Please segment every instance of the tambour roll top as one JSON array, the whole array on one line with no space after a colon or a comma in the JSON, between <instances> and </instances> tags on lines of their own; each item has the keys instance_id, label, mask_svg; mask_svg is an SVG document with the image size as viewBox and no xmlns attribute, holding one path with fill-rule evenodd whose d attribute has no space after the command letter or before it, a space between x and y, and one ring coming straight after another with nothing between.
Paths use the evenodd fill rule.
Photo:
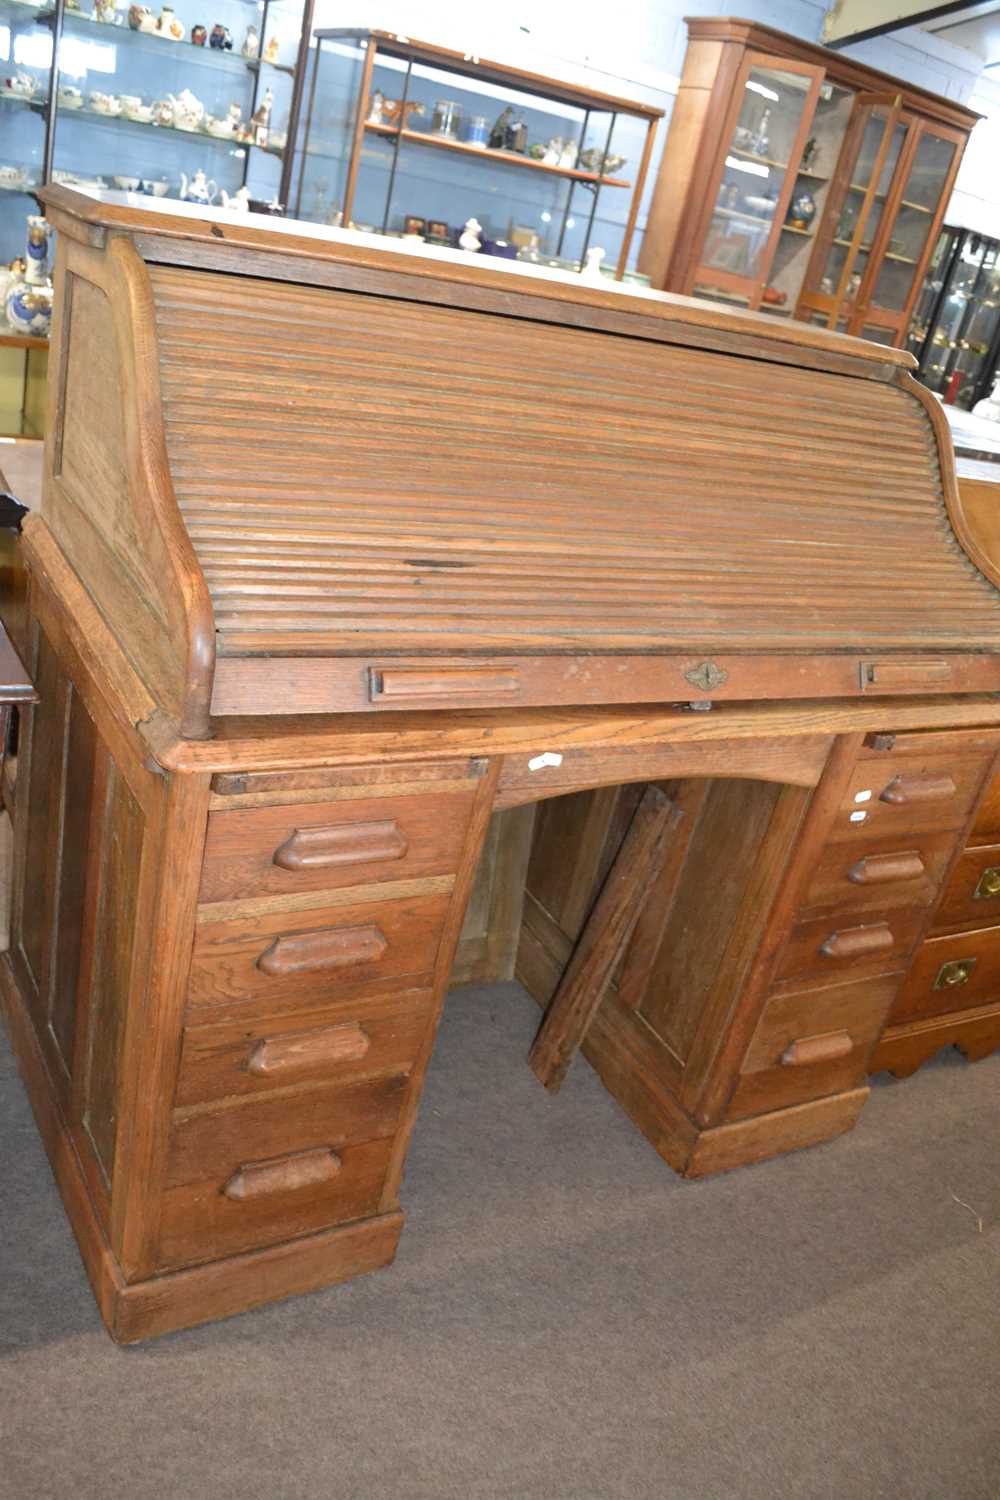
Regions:
<instances>
[{"instance_id":1,"label":"tambour roll top","mask_svg":"<svg viewBox=\"0 0 1000 1500\"><path fill-rule=\"evenodd\" d=\"M216 714L478 705L815 696L865 692L960 691L1000 685L991 652L1000 652L1000 599L991 562L965 531L944 424L931 398L909 377L910 356L780 320L437 253L418 256L309 226L133 207L54 189L45 200L61 234L61 365L72 370L79 334L100 345L100 383L60 417L44 515L151 685L192 732L205 732L208 701ZM101 583L112 559L127 572L135 608L116 608ZM155 645L157 619L173 648Z\"/></svg>"}]
</instances>

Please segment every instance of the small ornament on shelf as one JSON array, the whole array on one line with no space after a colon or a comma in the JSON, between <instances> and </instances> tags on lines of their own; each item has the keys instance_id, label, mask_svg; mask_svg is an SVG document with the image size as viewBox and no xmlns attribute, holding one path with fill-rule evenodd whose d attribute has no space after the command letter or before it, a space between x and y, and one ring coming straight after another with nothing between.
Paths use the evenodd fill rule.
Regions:
<instances>
[{"instance_id":1,"label":"small ornament on shelf","mask_svg":"<svg viewBox=\"0 0 1000 1500\"><path fill-rule=\"evenodd\" d=\"M384 115L386 100L385 96L380 89L376 89L370 97L367 123L371 125L380 125L384 123Z\"/></svg>"},{"instance_id":2,"label":"small ornament on shelf","mask_svg":"<svg viewBox=\"0 0 1000 1500\"><path fill-rule=\"evenodd\" d=\"M601 266L606 256L606 250L602 247L589 247L586 252L584 264L581 268L580 275L582 279L599 282L604 280Z\"/></svg>"},{"instance_id":3,"label":"small ornament on shelf","mask_svg":"<svg viewBox=\"0 0 1000 1500\"><path fill-rule=\"evenodd\" d=\"M279 60L280 46L278 39L272 36L265 46L263 56L264 61L271 65L277 65Z\"/></svg>"},{"instance_id":4,"label":"small ornament on shelf","mask_svg":"<svg viewBox=\"0 0 1000 1500\"><path fill-rule=\"evenodd\" d=\"M209 44L212 49L231 51L233 46L231 34L228 28L221 23L215 22L209 37Z\"/></svg>"},{"instance_id":5,"label":"small ornament on shelf","mask_svg":"<svg viewBox=\"0 0 1000 1500\"><path fill-rule=\"evenodd\" d=\"M5 312L8 323L16 332L43 338L48 337L51 325L53 294L53 287L49 270L50 227L44 216L32 215L27 218L26 254L23 273L12 278L7 288L5 299Z\"/></svg>"},{"instance_id":6,"label":"small ornament on shelf","mask_svg":"<svg viewBox=\"0 0 1000 1500\"><path fill-rule=\"evenodd\" d=\"M234 195L229 195L225 189L221 190L222 205L224 209L237 212L248 212L250 204L250 193L247 186L243 184Z\"/></svg>"},{"instance_id":7,"label":"small ornament on shelf","mask_svg":"<svg viewBox=\"0 0 1000 1500\"><path fill-rule=\"evenodd\" d=\"M115 0L95 0L93 14L94 20L105 24L118 24L120 19L117 10Z\"/></svg>"},{"instance_id":8,"label":"small ornament on shelf","mask_svg":"<svg viewBox=\"0 0 1000 1500\"><path fill-rule=\"evenodd\" d=\"M261 103L251 117L251 123L253 134L253 143L259 147L267 146L273 100L273 90L268 85Z\"/></svg>"},{"instance_id":9,"label":"small ornament on shelf","mask_svg":"<svg viewBox=\"0 0 1000 1500\"><path fill-rule=\"evenodd\" d=\"M815 216L816 210L816 204L811 192L804 190L793 194L786 217L786 225L792 228L805 231Z\"/></svg>"},{"instance_id":10,"label":"small ornament on shelf","mask_svg":"<svg viewBox=\"0 0 1000 1500\"><path fill-rule=\"evenodd\" d=\"M820 154L818 144L815 138L809 138L804 146L801 159L801 170L815 175Z\"/></svg>"},{"instance_id":11,"label":"small ornament on shelf","mask_svg":"<svg viewBox=\"0 0 1000 1500\"><path fill-rule=\"evenodd\" d=\"M559 167L566 169L572 169L576 167L578 154L578 143L574 140L569 140L564 145L559 158Z\"/></svg>"},{"instance_id":12,"label":"small ornament on shelf","mask_svg":"<svg viewBox=\"0 0 1000 1500\"><path fill-rule=\"evenodd\" d=\"M199 46L204 46L207 40L208 34L206 26L201 23L197 23L191 28L190 40L192 44Z\"/></svg>"},{"instance_id":13,"label":"small ornament on shelf","mask_svg":"<svg viewBox=\"0 0 1000 1500\"><path fill-rule=\"evenodd\" d=\"M241 48L241 55L248 60L255 60L258 56L260 45L260 38L257 26L251 23L247 28Z\"/></svg>"},{"instance_id":14,"label":"small ornament on shelf","mask_svg":"<svg viewBox=\"0 0 1000 1500\"><path fill-rule=\"evenodd\" d=\"M1000 423L1000 375L998 375L990 395L976 403L971 412L975 417Z\"/></svg>"},{"instance_id":15,"label":"small ornament on shelf","mask_svg":"<svg viewBox=\"0 0 1000 1500\"><path fill-rule=\"evenodd\" d=\"M203 169L197 168L190 181L182 170L181 175L181 187L180 198L185 201L196 203L205 206L211 205L217 195L218 190L214 180L208 180Z\"/></svg>"},{"instance_id":16,"label":"small ornament on shelf","mask_svg":"<svg viewBox=\"0 0 1000 1500\"><path fill-rule=\"evenodd\" d=\"M763 113L760 125L754 137L753 144L753 150L760 158L769 156L770 146L769 126L770 120L770 109L766 108Z\"/></svg>"},{"instance_id":17,"label":"small ornament on shelf","mask_svg":"<svg viewBox=\"0 0 1000 1500\"><path fill-rule=\"evenodd\" d=\"M178 18L172 6L163 4L157 23L157 34L164 38L176 41L184 40L184 27Z\"/></svg>"},{"instance_id":18,"label":"small ornament on shelf","mask_svg":"<svg viewBox=\"0 0 1000 1500\"><path fill-rule=\"evenodd\" d=\"M513 127L514 112L512 106L507 106L496 119L489 136L489 148L494 149L509 149L508 143L510 134Z\"/></svg>"},{"instance_id":19,"label":"small ornament on shelf","mask_svg":"<svg viewBox=\"0 0 1000 1500\"><path fill-rule=\"evenodd\" d=\"M459 237L459 248L471 253L479 252L481 248L481 241L482 225L473 217L466 221L464 228Z\"/></svg>"}]
</instances>

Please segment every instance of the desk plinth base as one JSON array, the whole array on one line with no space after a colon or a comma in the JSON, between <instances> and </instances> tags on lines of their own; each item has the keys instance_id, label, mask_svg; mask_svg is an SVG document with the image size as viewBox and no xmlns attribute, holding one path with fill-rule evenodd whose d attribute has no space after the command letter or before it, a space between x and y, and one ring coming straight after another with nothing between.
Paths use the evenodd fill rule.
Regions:
<instances>
[{"instance_id":1,"label":"desk plinth base","mask_svg":"<svg viewBox=\"0 0 1000 1500\"><path fill-rule=\"evenodd\" d=\"M133 1282L126 1281L99 1224L71 1133L60 1115L48 1069L37 1042L8 955L0 955L0 1008L32 1109L104 1323L115 1342L126 1344L220 1319L262 1305L341 1282L388 1265L394 1258L405 1217L401 1211L383 1214L291 1240L272 1247Z\"/></svg>"}]
</instances>

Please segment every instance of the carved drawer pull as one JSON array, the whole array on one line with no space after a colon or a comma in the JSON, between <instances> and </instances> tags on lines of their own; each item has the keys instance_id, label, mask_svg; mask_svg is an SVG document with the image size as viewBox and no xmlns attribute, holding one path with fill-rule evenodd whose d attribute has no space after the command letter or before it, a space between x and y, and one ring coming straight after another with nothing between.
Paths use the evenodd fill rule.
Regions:
<instances>
[{"instance_id":1,"label":"carved drawer pull","mask_svg":"<svg viewBox=\"0 0 1000 1500\"><path fill-rule=\"evenodd\" d=\"M1000 866L994 866L983 869L973 895L973 900L981 900L990 899L1000 895Z\"/></svg>"},{"instance_id":2,"label":"carved drawer pull","mask_svg":"<svg viewBox=\"0 0 1000 1500\"><path fill-rule=\"evenodd\" d=\"M925 873L926 867L917 851L869 855L856 862L847 872L848 881L860 885L891 883L914 879Z\"/></svg>"},{"instance_id":3,"label":"carved drawer pull","mask_svg":"<svg viewBox=\"0 0 1000 1500\"><path fill-rule=\"evenodd\" d=\"M908 776L904 774L898 774L886 787L880 795L880 800L895 806L920 804L947 800L956 794L957 787L951 777L947 775Z\"/></svg>"},{"instance_id":4,"label":"carved drawer pull","mask_svg":"<svg viewBox=\"0 0 1000 1500\"><path fill-rule=\"evenodd\" d=\"M303 1034L272 1038L261 1041L254 1050L247 1065L248 1071L256 1076L267 1077L292 1073L302 1069L362 1059L370 1049L370 1039L360 1026L352 1023Z\"/></svg>"},{"instance_id":5,"label":"carved drawer pull","mask_svg":"<svg viewBox=\"0 0 1000 1500\"><path fill-rule=\"evenodd\" d=\"M223 1194L231 1200L246 1201L317 1184L330 1180L340 1172L341 1159L331 1148L320 1148L303 1151L282 1157L241 1165L223 1187Z\"/></svg>"},{"instance_id":6,"label":"carved drawer pull","mask_svg":"<svg viewBox=\"0 0 1000 1500\"><path fill-rule=\"evenodd\" d=\"M394 861L401 858L407 853L407 841L394 819L296 829L274 854L272 863L288 871L297 872L362 862Z\"/></svg>"},{"instance_id":7,"label":"carved drawer pull","mask_svg":"<svg viewBox=\"0 0 1000 1500\"><path fill-rule=\"evenodd\" d=\"M521 693L520 677L516 666L425 666L421 667L391 666L369 668L369 699L374 704L429 701L459 698L492 698L517 699Z\"/></svg>"},{"instance_id":8,"label":"carved drawer pull","mask_svg":"<svg viewBox=\"0 0 1000 1500\"><path fill-rule=\"evenodd\" d=\"M846 959L893 948L895 940L891 931L885 922L867 926L857 927L835 932L820 946L819 953L826 957Z\"/></svg>"},{"instance_id":9,"label":"carved drawer pull","mask_svg":"<svg viewBox=\"0 0 1000 1500\"><path fill-rule=\"evenodd\" d=\"M947 659L907 658L885 658L860 662L860 677L862 690L898 690L917 689L921 687L940 687L950 682L953 676L953 666Z\"/></svg>"},{"instance_id":10,"label":"carved drawer pull","mask_svg":"<svg viewBox=\"0 0 1000 1500\"><path fill-rule=\"evenodd\" d=\"M978 959L974 958L945 962L940 968L933 983L933 990L952 988L965 984L970 979Z\"/></svg>"},{"instance_id":11,"label":"carved drawer pull","mask_svg":"<svg viewBox=\"0 0 1000 1500\"><path fill-rule=\"evenodd\" d=\"M277 977L336 968L364 962L373 962L382 956L388 945L384 934L373 924L278 936L257 960L257 967L265 974Z\"/></svg>"},{"instance_id":12,"label":"carved drawer pull","mask_svg":"<svg viewBox=\"0 0 1000 1500\"><path fill-rule=\"evenodd\" d=\"M790 1044L782 1055L781 1062L783 1066L800 1066L833 1061L847 1055L853 1050L854 1044L852 1037L846 1030L798 1039Z\"/></svg>"}]
</instances>

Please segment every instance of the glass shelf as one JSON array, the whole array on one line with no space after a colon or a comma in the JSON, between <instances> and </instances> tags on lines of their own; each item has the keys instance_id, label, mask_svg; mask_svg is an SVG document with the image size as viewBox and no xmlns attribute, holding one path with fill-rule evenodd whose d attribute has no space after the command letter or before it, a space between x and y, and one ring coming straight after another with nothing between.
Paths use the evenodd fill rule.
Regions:
<instances>
[{"instance_id":1,"label":"glass shelf","mask_svg":"<svg viewBox=\"0 0 1000 1500\"><path fill-rule=\"evenodd\" d=\"M809 229L804 229L788 224L781 226L781 232L800 236L808 238L812 237L814 231Z\"/></svg>"},{"instance_id":2,"label":"glass shelf","mask_svg":"<svg viewBox=\"0 0 1000 1500\"><path fill-rule=\"evenodd\" d=\"M479 159L516 167L527 168L576 181L626 189L632 186L630 182L581 170L549 165L537 159L517 153L478 147L444 136L437 136L409 129L400 130L392 126L365 124L365 131L388 138L398 137L402 141L459 152Z\"/></svg>"},{"instance_id":3,"label":"glass shelf","mask_svg":"<svg viewBox=\"0 0 1000 1500\"><path fill-rule=\"evenodd\" d=\"M747 149L732 144L726 149L728 153L757 164L783 171L788 169L788 162L779 161L768 157L759 155Z\"/></svg>"},{"instance_id":4,"label":"glass shelf","mask_svg":"<svg viewBox=\"0 0 1000 1500\"><path fill-rule=\"evenodd\" d=\"M69 115L108 127L112 127L126 134L147 137L153 134L169 138L186 140L199 145L208 144L217 148L222 148L242 158L250 143L218 137L202 131L184 131L175 127L158 125L151 122L133 121L122 115L109 115L84 107L64 112L64 116Z\"/></svg>"},{"instance_id":5,"label":"glass shelf","mask_svg":"<svg viewBox=\"0 0 1000 1500\"><path fill-rule=\"evenodd\" d=\"M186 39L178 40L108 22L101 22L81 12L65 11L63 19L63 34L79 33L95 39L99 37L111 44L125 45L140 54L155 55L163 60L169 55L176 61L178 52L184 51L184 61L196 65L244 73L250 64L239 52L210 48L207 42L199 46ZM39 21L49 25L54 19L56 12L49 8L37 12Z\"/></svg>"}]
</instances>

